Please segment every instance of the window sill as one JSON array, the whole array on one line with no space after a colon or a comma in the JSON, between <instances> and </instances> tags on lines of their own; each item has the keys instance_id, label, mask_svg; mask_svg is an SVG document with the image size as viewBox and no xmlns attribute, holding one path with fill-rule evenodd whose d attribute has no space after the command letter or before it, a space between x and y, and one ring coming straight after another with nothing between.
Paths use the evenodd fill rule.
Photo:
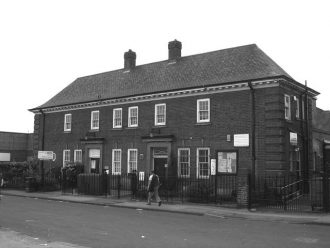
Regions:
<instances>
[{"instance_id":1,"label":"window sill","mask_svg":"<svg viewBox=\"0 0 330 248\"><path fill-rule=\"evenodd\" d=\"M90 129L89 132L99 132L99 129Z\"/></svg>"},{"instance_id":2,"label":"window sill","mask_svg":"<svg viewBox=\"0 0 330 248\"><path fill-rule=\"evenodd\" d=\"M166 125L155 125L151 128L156 128L154 129L159 128L164 128L168 126Z\"/></svg>"},{"instance_id":3,"label":"window sill","mask_svg":"<svg viewBox=\"0 0 330 248\"><path fill-rule=\"evenodd\" d=\"M132 126L134 127L126 127L126 129L129 129L127 130L132 129L138 129L140 127L136 126Z\"/></svg>"},{"instance_id":4,"label":"window sill","mask_svg":"<svg viewBox=\"0 0 330 248\"><path fill-rule=\"evenodd\" d=\"M124 129L121 127L113 127L112 130L122 131Z\"/></svg>"},{"instance_id":5,"label":"window sill","mask_svg":"<svg viewBox=\"0 0 330 248\"><path fill-rule=\"evenodd\" d=\"M211 125L211 122L198 122L194 124L197 126L204 126Z\"/></svg>"},{"instance_id":6,"label":"window sill","mask_svg":"<svg viewBox=\"0 0 330 248\"><path fill-rule=\"evenodd\" d=\"M64 131L64 133L68 133L68 134L72 132L70 129L70 131L68 130L66 131Z\"/></svg>"}]
</instances>

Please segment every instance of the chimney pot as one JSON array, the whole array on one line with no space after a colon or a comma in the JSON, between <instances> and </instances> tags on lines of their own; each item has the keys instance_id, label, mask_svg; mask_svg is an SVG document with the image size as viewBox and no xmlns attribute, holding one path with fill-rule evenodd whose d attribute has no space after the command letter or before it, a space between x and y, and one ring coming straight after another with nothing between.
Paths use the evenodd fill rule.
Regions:
<instances>
[{"instance_id":1,"label":"chimney pot","mask_svg":"<svg viewBox=\"0 0 330 248\"><path fill-rule=\"evenodd\" d=\"M129 50L129 51L124 53L124 69L129 69L127 70L134 68L136 65L136 53L130 49Z\"/></svg>"},{"instance_id":2,"label":"chimney pot","mask_svg":"<svg viewBox=\"0 0 330 248\"><path fill-rule=\"evenodd\" d=\"M169 55L169 60L174 60L180 58L181 56L182 43L180 41L174 40L175 41L171 41L168 43Z\"/></svg>"}]
</instances>

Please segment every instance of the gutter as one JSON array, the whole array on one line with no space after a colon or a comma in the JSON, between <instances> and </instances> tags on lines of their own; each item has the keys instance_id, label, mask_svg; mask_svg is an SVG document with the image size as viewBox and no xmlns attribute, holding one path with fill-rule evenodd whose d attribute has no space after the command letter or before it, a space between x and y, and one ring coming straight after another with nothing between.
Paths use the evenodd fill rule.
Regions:
<instances>
[{"instance_id":1,"label":"gutter","mask_svg":"<svg viewBox=\"0 0 330 248\"><path fill-rule=\"evenodd\" d=\"M252 85L252 82L250 81L249 80L248 85L251 91L251 108L252 112L251 116L252 124L251 133L252 131L251 138L252 142L251 146L252 150L252 158L251 179L251 183L252 189L254 189L255 183L255 168L256 160L255 141L256 120L255 101L255 90Z\"/></svg>"}]
</instances>

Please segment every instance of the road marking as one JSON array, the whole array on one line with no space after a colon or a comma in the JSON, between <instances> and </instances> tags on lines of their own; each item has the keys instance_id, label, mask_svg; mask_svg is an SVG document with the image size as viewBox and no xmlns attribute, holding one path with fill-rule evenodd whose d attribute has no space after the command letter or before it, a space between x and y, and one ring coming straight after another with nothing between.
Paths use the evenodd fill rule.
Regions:
<instances>
[{"instance_id":1,"label":"road marking","mask_svg":"<svg viewBox=\"0 0 330 248\"><path fill-rule=\"evenodd\" d=\"M146 237L142 235L141 238L145 238Z\"/></svg>"},{"instance_id":2,"label":"road marking","mask_svg":"<svg viewBox=\"0 0 330 248\"><path fill-rule=\"evenodd\" d=\"M27 219L29 220L25 220L25 222L35 222L37 220L31 220Z\"/></svg>"},{"instance_id":3,"label":"road marking","mask_svg":"<svg viewBox=\"0 0 330 248\"><path fill-rule=\"evenodd\" d=\"M213 214L207 213L204 215L208 216L220 218L224 219L226 217L224 216Z\"/></svg>"},{"instance_id":4,"label":"road marking","mask_svg":"<svg viewBox=\"0 0 330 248\"><path fill-rule=\"evenodd\" d=\"M135 209L138 211L142 211L144 209Z\"/></svg>"},{"instance_id":5,"label":"road marking","mask_svg":"<svg viewBox=\"0 0 330 248\"><path fill-rule=\"evenodd\" d=\"M312 244L317 243L318 241L318 239L312 238L303 237L299 237L295 239L295 241L303 243Z\"/></svg>"}]
</instances>

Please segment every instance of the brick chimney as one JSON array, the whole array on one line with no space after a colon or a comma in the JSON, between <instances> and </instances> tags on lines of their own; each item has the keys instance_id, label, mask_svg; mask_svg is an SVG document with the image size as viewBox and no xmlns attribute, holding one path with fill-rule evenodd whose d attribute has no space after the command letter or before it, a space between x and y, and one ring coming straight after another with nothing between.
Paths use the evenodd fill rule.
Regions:
<instances>
[{"instance_id":1,"label":"brick chimney","mask_svg":"<svg viewBox=\"0 0 330 248\"><path fill-rule=\"evenodd\" d=\"M137 53L133 52L130 48L129 51L124 53L124 69L125 69L129 70L134 68L136 65L136 54Z\"/></svg>"},{"instance_id":2,"label":"brick chimney","mask_svg":"<svg viewBox=\"0 0 330 248\"><path fill-rule=\"evenodd\" d=\"M182 43L180 41L174 40L175 41L171 41L168 43L169 55L169 60L174 60L180 58L181 56Z\"/></svg>"}]
</instances>

